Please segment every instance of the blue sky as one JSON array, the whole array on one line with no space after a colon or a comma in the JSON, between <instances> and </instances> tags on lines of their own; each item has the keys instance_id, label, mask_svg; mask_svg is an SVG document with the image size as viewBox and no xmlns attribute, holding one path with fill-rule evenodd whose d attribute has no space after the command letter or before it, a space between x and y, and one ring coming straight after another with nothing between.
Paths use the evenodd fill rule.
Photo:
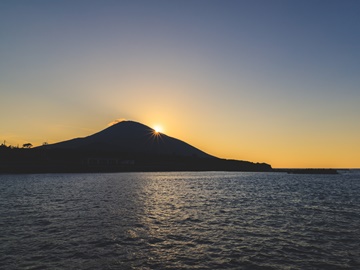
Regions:
<instances>
[{"instance_id":1,"label":"blue sky","mask_svg":"<svg viewBox=\"0 0 360 270\"><path fill-rule=\"evenodd\" d=\"M14 145L29 142L40 144L44 141L52 142L88 135L101 129L115 119L124 118L141 122L148 125L162 125L165 133L184 140L212 154L223 157L268 162L278 167L360 166L360 105L359 76L360 66L360 34L360 1L45 1L5 1L0 1L0 87L1 91L0 110L0 139Z\"/></svg>"}]
</instances>

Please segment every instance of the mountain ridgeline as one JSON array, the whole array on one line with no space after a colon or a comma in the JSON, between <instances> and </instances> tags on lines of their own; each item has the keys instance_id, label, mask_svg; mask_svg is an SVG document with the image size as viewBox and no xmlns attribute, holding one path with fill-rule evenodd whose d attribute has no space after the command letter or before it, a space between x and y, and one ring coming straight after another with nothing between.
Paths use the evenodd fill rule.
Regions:
<instances>
[{"instance_id":1,"label":"mountain ridgeline","mask_svg":"<svg viewBox=\"0 0 360 270\"><path fill-rule=\"evenodd\" d=\"M48 148L53 149L74 149L83 150L106 151L122 153L126 153L152 155L152 154L159 155L191 156L205 158L213 157L204 152L186 143L174 138L168 136L164 134L155 132L152 128L136 122L130 121L122 121L99 132L84 138L79 138L50 145L48 145Z\"/></svg>"},{"instance_id":2,"label":"mountain ridgeline","mask_svg":"<svg viewBox=\"0 0 360 270\"><path fill-rule=\"evenodd\" d=\"M132 171L272 171L271 166L265 163L254 163L246 161L228 160L215 157L204 152L182 141L158 132L143 124L131 121L122 121L90 136L41 146L31 149L0 149L0 172L18 173L39 172L109 172Z\"/></svg>"}]
</instances>

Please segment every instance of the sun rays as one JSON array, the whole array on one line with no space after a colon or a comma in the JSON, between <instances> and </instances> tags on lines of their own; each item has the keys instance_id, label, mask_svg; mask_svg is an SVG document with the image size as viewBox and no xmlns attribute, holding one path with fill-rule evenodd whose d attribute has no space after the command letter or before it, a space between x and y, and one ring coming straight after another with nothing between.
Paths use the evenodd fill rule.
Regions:
<instances>
[{"instance_id":1,"label":"sun rays","mask_svg":"<svg viewBox=\"0 0 360 270\"><path fill-rule=\"evenodd\" d=\"M156 143L163 142L163 138L161 137L163 137L162 130L163 130L161 126L157 125L152 129L151 129L149 133L150 133L150 137L149 139Z\"/></svg>"},{"instance_id":2,"label":"sun rays","mask_svg":"<svg viewBox=\"0 0 360 270\"><path fill-rule=\"evenodd\" d=\"M156 125L155 127L154 125L154 129L155 133L161 133L163 130L161 126L160 125Z\"/></svg>"}]
</instances>

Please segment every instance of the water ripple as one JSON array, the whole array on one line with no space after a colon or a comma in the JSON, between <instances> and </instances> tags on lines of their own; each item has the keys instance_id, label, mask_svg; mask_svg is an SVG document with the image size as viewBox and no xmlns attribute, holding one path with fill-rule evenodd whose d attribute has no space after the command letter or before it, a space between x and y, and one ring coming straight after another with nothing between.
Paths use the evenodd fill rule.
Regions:
<instances>
[{"instance_id":1,"label":"water ripple","mask_svg":"<svg viewBox=\"0 0 360 270\"><path fill-rule=\"evenodd\" d=\"M360 174L351 174L324 176L292 175L273 173L237 173L203 172L196 173L65 174L51 175L0 175L0 264L7 269L360 269Z\"/></svg>"}]
</instances>

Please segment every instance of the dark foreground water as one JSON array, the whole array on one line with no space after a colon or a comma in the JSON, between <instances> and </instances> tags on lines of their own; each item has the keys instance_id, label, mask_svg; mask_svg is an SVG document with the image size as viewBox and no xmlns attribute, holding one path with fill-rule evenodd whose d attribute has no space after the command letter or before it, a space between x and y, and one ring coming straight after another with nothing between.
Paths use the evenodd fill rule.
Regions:
<instances>
[{"instance_id":1,"label":"dark foreground water","mask_svg":"<svg viewBox=\"0 0 360 270\"><path fill-rule=\"evenodd\" d=\"M292 175L277 173L234 173L201 172L197 173L143 173L89 174L21 175L0 175L0 269L6 269L360 269L360 176L359 172L337 175Z\"/></svg>"}]
</instances>

